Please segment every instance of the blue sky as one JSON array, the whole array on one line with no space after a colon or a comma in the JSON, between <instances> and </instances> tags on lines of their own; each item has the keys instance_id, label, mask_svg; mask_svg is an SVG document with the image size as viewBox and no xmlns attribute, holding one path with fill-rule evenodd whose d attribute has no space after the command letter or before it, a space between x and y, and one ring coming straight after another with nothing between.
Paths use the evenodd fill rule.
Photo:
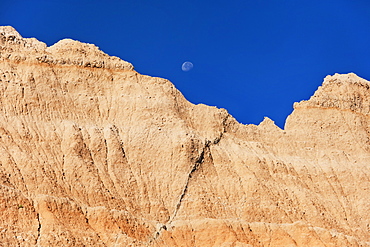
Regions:
<instances>
[{"instance_id":1,"label":"blue sky","mask_svg":"<svg viewBox=\"0 0 370 247\"><path fill-rule=\"evenodd\" d=\"M170 79L189 101L225 108L239 121L245 124L257 124L262 121L264 116L270 117L278 126L283 127L287 116L292 112L293 103L310 97L328 74L353 72L366 79L370 79L370 0L312 0L308 1L292 0L231 0L227 1L189 0L176 1L172 0L136 0L128 1L62 0L0 0L0 25L10 25L16 28L23 37L34 37L50 45L63 38L70 38L95 44L108 54L117 56L132 63L139 73ZM191 61L195 67L186 73L181 70L181 64L186 61Z\"/></svg>"}]
</instances>

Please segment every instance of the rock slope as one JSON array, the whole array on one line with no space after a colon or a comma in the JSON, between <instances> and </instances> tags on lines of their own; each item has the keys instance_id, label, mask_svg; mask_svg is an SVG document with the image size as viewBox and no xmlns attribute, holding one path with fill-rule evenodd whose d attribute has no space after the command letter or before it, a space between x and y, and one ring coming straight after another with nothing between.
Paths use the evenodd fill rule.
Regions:
<instances>
[{"instance_id":1,"label":"rock slope","mask_svg":"<svg viewBox=\"0 0 370 247\"><path fill-rule=\"evenodd\" d=\"M11 27L0 27L0 242L5 246L278 246L370 246L370 83L354 74L328 76L310 100L295 104L283 131L267 118L259 126L239 124L226 110L199 104L190 104L169 80L142 75L136 72L131 64L116 57L110 57L93 45L70 40L63 40L50 47L34 39L23 38Z\"/></svg>"}]
</instances>

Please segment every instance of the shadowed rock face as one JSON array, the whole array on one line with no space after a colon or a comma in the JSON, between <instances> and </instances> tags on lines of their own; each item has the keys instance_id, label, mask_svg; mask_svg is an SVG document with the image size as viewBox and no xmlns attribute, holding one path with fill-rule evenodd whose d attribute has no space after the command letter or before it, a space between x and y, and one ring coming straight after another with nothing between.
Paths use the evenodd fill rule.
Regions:
<instances>
[{"instance_id":1,"label":"shadowed rock face","mask_svg":"<svg viewBox=\"0 0 370 247\"><path fill-rule=\"evenodd\" d=\"M107 55L94 46L71 40L63 40L50 47L34 39L23 39L12 27L0 27L0 243L11 246L82 246L292 246L370 246L370 165L370 83L354 74L328 76L310 100L294 104L294 111L287 119L285 130L281 130L268 117L259 125L241 125L223 109L189 103L168 80L138 74L130 63Z\"/></svg>"}]
</instances>

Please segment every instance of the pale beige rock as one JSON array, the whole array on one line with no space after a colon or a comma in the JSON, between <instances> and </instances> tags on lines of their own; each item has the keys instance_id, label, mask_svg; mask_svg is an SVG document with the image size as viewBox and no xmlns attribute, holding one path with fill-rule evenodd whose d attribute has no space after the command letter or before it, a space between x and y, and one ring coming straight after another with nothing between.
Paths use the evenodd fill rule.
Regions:
<instances>
[{"instance_id":1,"label":"pale beige rock","mask_svg":"<svg viewBox=\"0 0 370 247\"><path fill-rule=\"evenodd\" d=\"M258 126L240 124L223 109L189 103L168 80L138 74L129 63L101 52L96 46L71 40L63 40L50 47L34 39L23 39L12 27L0 27L0 242L5 246L267 246L370 246L370 171L369 167L370 153L370 83L353 74L328 76L310 100L294 104L294 112L288 117L284 131L277 127L272 120L267 118Z\"/></svg>"}]
</instances>

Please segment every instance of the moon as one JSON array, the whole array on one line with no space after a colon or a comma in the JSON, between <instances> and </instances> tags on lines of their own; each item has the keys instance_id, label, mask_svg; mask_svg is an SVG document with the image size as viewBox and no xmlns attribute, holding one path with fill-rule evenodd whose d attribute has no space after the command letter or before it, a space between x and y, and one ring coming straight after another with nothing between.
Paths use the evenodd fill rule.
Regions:
<instances>
[{"instance_id":1,"label":"moon","mask_svg":"<svg viewBox=\"0 0 370 247\"><path fill-rule=\"evenodd\" d=\"M188 61L187 61L183 63L182 66L182 71L186 72L189 71L194 67L192 63Z\"/></svg>"}]
</instances>

